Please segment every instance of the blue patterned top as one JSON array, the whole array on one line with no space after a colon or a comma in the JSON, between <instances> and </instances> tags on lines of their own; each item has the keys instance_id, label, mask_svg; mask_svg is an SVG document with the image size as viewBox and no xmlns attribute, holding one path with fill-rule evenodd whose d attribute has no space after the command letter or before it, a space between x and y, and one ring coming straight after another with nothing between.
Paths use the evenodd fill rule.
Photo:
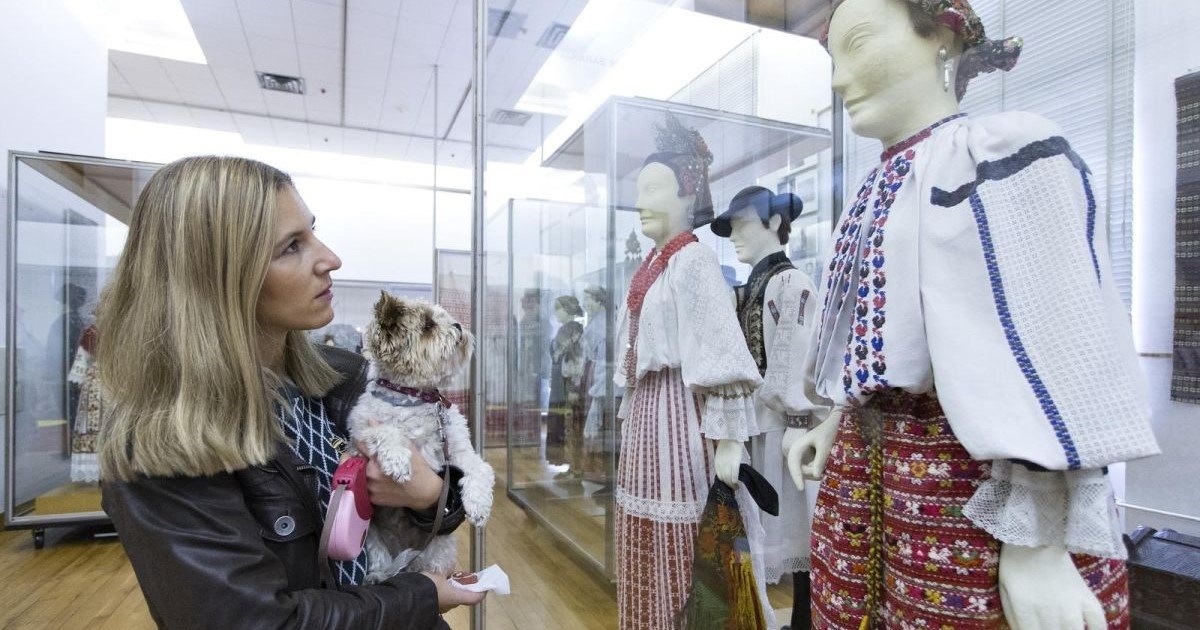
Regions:
<instances>
[{"instance_id":1,"label":"blue patterned top","mask_svg":"<svg viewBox=\"0 0 1200 630\"><path fill-rule=\"evenodd\" d=\"M306 398L295 387L285 387L281 392L283 399L290 402L290 407L281 407L278 414L286 437L293 452L302 460L315 468L316 484L314 488L322 513L327 512L331 496L331 479L340 462L340 455L334 444L337 438L345 439L337 433L327 415L322 401ZM333 562L336 581L342 586L362 585L367 574L367 558L365 550L354 560Z\"/></svg>"}]
</instances>

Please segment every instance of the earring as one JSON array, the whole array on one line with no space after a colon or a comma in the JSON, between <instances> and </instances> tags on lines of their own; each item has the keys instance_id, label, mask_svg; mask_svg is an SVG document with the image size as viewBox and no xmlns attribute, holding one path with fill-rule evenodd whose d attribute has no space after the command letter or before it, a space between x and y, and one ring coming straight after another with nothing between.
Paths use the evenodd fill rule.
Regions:
<instances>
[{"instance_id":1,"label":"earring","mask_svg":"<svg viewBox=\"0 0 1200 630\"><path fill-rule=\"evenodd\" d=\"M951 87L952 62L949 58L948 52L945 46L941 46L938 52L938 59L942 67L943 88L945 92L949 92Z\"/></svg>"}]
</instances>

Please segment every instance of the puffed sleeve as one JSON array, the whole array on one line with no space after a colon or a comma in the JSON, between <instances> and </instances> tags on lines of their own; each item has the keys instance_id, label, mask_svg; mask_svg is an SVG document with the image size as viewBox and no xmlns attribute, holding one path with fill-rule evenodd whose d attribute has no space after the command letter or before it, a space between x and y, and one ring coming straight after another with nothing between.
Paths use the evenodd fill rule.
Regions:
<instances>
[{"instance_id":1,"label":"puffed sleeve","mask_svg":"<svg viewBox=\"0 0 1200 630\"><path fill-rule=\"evenodd\" d=\"M1111 489L1102 469L1109 464L1159 452L1149 425L1149 407L1133 347L1129 319L1112 282L1102 211L1098 212L1088 168L1051 123L1032 114L1010 113L968 122L936 146L921 223L921 297L937 395L955 434L975 459L992 460L992 473L965 507L964 514L1005 543L1032 546L1061 543L1071 550L1111 557L1124 557Z\"/></svg>"},{"instance_id":2,"label":"puffed sleeve","mask_svg":"<svg viewBox=\"0 0 1200 630\"><path fill-rule=\"evenodd\" d=\"M773 303L780 314L777 324L772 316L764 317L764 326L775 326L771 346L768 350L767 369L758 396L767 407L785 417L800 415L820 409L809 400L804 391L804 376L805 362L817 317L817 300L811 280L800 271L792 270L777 275L778 291L767 290L768 310Z\"/></svg>"},{"instance_id":3,"label":"puffed sleeve","mask_svg":"<svg viewBox=\"0 0 1200 630\"><path fill-rule=\"evenodd\" d=\"M761 432L755 416L753 394L762 379L747 348L730 299L730 289L723 279L715 252L699 243L683 247L672 260L671 281L677 307L680 366L684 383L704 399L702 433L710 439L744 441Z\"/></svg>"}]
</instances>

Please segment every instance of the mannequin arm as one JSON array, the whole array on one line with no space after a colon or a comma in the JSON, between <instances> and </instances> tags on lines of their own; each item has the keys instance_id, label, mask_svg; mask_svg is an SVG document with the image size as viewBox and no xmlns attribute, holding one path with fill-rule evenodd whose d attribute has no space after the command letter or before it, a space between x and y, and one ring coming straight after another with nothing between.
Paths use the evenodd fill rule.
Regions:
<instances>
[{"instance_id":1,"label":"mannequin arm","mask_svg":"<svg viewBox=\"0 0 1200 630\"><path fill-rule=\"evenodd\" d=\"M744 449L741 441L724 439L717 441L714 466L718 478L732 488L736 488L738 484L738 477Z\"/></svg>"},{"instance_id":2,"label":"mannequin arm","mask_svg":"<svg viewBox=\"0 0 1200 630\"><path fill-rule=\"evenodd\" d=\"M799 435L793 432L804 431L800 429L787 429L782 442L788 445L786 452L788 469L796 487L803 493L805 479L818 480L822 478L827 460L837 433L844 407L834 408L826 419L814 428Z\"/></svg>"},{"instance_id":3,"label":"mannequin arm","mask_svg":"<svg viewBox=\"0 0 1200 630\"><path fill-rule=\"evenodd\" d=\"M999 587L1001 600L1006 620L1013 630L1046 630L1054 628L1083 628L1086 623L1087 630L1103 630L1108 627L1102 605L1080 575L1065 548L1061 546L1027 547L1003 544L1000 551L999 572Z\"/></svg>"}]
</instances>

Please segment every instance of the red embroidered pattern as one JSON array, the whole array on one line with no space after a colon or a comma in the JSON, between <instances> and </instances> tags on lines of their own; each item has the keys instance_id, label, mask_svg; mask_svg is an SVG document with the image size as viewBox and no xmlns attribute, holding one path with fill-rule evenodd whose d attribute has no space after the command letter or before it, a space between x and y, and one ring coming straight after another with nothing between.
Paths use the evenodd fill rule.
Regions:
<instances>
[{"instance_id":1,"label":"red embroidered pattern","mask_svg":"<svg viewBox=\"0 0 1200 630\"><path fill-rule=\"evenodd\" d=\"M627 298L627 304L630 320L629 344L624 367L627 375L627 385L632 387L636 382L636 352L640 313L646 294L649 289L666 268L671 257L688 244L699 242L697 237L691 231L680 234L667 243L662 252L656 255L657 248L653 249L634 275Z\"/></svg>"}]
</instances>

